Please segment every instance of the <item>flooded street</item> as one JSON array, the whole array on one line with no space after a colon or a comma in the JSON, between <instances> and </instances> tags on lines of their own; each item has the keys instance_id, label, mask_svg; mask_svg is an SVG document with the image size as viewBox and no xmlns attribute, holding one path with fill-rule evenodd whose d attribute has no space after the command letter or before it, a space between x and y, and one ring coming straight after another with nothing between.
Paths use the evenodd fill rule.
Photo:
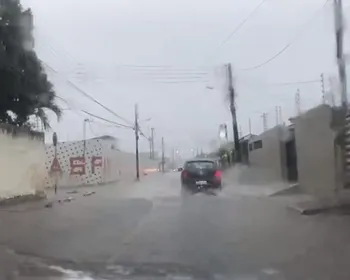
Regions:
<instances>
[{"instance_id":1,"label":"flooded street","mask_svg":"<svg viewBox=\"0 0 350 280\"><path fill-rule=\"evenodd\" d=\"M7 262L1 262L2 272L8 275L16 271L14 278L23 280L36 279L54 280L93 279L285 279L346 279L349 271L347 261L350 256L350 248L346 241L350 233L349 216L318 216L308 217L302 216L267 197L263 197L258 189L249 189L245 194L242 186L226 183L222 193L212 196L201 194L190 197L182 198L180 192L179 173L170 173L165 175L157 174L146 176L141 182L97 187L94 195L83 197L83 189L70 195L61 189L56 199L72 195L72 202L54 203L51 208L45 208L43 203L37 203L7 208L0 211L1 233L1 243L7 255L1 255Z\"/></svg>"}]
</instances>

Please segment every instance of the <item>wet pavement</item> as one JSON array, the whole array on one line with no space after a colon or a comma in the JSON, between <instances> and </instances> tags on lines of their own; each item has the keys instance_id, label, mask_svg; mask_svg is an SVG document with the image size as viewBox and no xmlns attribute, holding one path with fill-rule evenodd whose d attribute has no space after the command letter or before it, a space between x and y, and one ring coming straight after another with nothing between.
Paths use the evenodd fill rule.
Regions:
<instances>
[{"instance_id":1,"label":"wet pavement","mask_svg":"<svg viewBox=\"0 0 350 280\"><path fill-rule=\"evenodd\" d=\"M0 279L44 279L48 280L69 279L238 279L243 280L264 279L349 279L350 269L348 262L350 258L350 215L325 215L304 217L265 195L269 192L268 187L244 186L227 179L223 191L216 196L201 194L189 197L181 197L178 173L148 175L140 182L132 184L119 184L79 190L76 194L60 190L51 207L46 208L44 203L35 203L0 209ZM95 192L85 197L86 192ZM70 196L71 201L63 201Z\"/></svg>"}]
</instances>

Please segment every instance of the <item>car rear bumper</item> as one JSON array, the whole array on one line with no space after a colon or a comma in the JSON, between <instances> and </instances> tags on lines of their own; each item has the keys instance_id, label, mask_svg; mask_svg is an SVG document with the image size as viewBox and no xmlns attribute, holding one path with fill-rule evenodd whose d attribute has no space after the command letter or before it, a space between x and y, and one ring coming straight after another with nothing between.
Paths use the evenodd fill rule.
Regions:
<instances>
[{"instance_id":1,"label":"car rear bumper","mask_svg":"<svg viewBox=\"0 0 350 280\"><path fill-rule=\"evenodd\" d=\"M221 182L213 182L203 185L197 185L194 183L182 183L182 187L187 189L191 191L198 191L205 190L216 189L220 189L221 187Z\"/></svg>"}]
</instances>

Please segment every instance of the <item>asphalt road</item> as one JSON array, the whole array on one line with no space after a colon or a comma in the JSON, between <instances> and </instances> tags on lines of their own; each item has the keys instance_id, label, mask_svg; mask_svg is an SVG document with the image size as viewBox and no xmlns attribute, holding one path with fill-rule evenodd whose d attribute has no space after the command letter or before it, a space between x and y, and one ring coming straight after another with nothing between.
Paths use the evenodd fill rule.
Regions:
<instances>
[{"instance_id":1,"label":"asphalt road","mask_svg":"<svg viewBox=\"0 0 350 280\"><path fill-rule=\"evenodd\" d=\"M267 279L279 280L286 279L349 279L350 271L350 217L325 215L308 217L302 216L270 198L265 197L259 188L246 189L234 183L227 183L223 191L218 196L200 195L181 198L178 173L164 175L156 174L148 176L138 183L113 185L94 188L95 194L85 197L82 190L74 194L67 194L62 189L55 200L71 196L74 200L62 203L55 202L52 208L45 208L42 203L23 205L0 210L0 273L16 272L14 279L135 279L238 279L242 280Z\"/></svg>"}]
</instances>

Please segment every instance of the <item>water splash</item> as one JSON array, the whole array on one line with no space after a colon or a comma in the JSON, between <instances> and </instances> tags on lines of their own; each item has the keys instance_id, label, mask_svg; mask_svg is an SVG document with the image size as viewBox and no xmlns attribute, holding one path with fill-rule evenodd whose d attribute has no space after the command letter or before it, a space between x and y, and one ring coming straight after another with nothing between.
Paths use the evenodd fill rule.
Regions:
<instances>
[{"instance_id":1,"label":"water splash","mask_svg":"<svg viewBox=\"0 0 350 280\"><path fill-rule=\"evenodd\" d=\"M62 279L63 280L103 280L101 279L97 279L93 278L85 273L81 271L75 271L63 268L58 266L49 266L50 269L54 270L63 274Z\"/></svg>"}]
</instances>

